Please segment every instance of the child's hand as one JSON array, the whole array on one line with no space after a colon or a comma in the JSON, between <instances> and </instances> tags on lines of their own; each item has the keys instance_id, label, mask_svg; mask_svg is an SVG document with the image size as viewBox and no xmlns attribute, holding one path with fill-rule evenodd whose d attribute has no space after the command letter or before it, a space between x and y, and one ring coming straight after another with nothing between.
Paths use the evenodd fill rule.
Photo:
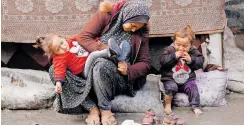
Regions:
<instances>
[{"instance_id":1,"label":"child's hand","mask_svg":"<svg viewBox=\"0 0 244 126\"><path fill-rule=\"evenodd\" d=\"M120 62L118 64L118 69L122 75L127 75L127 63L124 61Z\"/></svg>"},{"instance_id":2,"label":"child's hand","mask_svg":"<svg viewBox=\"0 0 244 126\"><path fill-rule=\"evenodd\" d=\"M56 88L55 89L56 93L62 93L62 87L61 82L57 81L56 84Z\"/></svg>"},{"instance_id":3,"label":"child's hand","mask_svg":"<svg viewBox=\"0 0 244 126\"><path fill-rule=\"evenodd\" d=\"M188 63L192 62L191 61L191 56L186 52L184 52L182 58L184 60Z\"/></svg>"},{"instance_id":4,"label":"child's hand","mask_svg":"<svg viewBox=\"0 0 244 126\"><path fill-rule=\"evenodd\" d=\"M175 53L176 59L177 59L183 56L183 52L182 51L178 51L176 52Z\"/></svg>"}]
</instances>

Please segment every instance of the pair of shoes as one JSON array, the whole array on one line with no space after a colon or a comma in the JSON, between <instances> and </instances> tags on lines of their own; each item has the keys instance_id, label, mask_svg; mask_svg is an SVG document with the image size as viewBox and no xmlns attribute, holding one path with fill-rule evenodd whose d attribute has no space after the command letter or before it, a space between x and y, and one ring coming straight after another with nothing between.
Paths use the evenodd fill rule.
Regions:
<instances>
[{"instance_id":1,"label":"pair of shoes","mask_svg":"<svg viewBox=\"0 0 244 126\"><path fill-rule=\"evenodd\" d=\"M171 114L164 114L163 125L184 125L187 123L183 120L180 120L178 116L173 113L169 113Z\"/></svg>"},{"instance_id":2,"label":"pair of shoes","mask_svg":"<svg viewBox=\"0 0 244 126\"><path fill-rule=\"evenodd\" d=\"M118 43L114 38L110 38L108 41L109 51L109 57L116 57L118 61L125 61L131 50L131 47L129 42L125 40L120 43L122 44L118 45Z\"/></svg>"},{"instance_id":3,"label":"pair of shoes","mask_svg":"<svg viewBox=\"0 0 244 126\"><path fill-rule=\"evenodd\" d=\"M146 125L159 124L160 120L159 119L156 115L153 109L149 109L146 113L144 119L142 121L142 125Z\"/></svg>"}]
</instances>

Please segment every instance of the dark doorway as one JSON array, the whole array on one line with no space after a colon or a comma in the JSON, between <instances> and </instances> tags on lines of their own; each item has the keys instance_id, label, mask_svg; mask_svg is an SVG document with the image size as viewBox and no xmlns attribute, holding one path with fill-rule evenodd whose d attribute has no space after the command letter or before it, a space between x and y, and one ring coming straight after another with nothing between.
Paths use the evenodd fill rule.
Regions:
<instances>
[{"instance_id":1,"label":"dark doorway","mask_svg":"<svg viewBox=\"0 0 244 126\"><path fill-rule=\"evenodd\" d=\"M160 61L160 57L163 52L165 47L170 45L173 41L172 41L171 37L158 37L156 38L150 38L149 41L149 47L151 59L152 67L150 71L150 74L159 74L160 64L159 59Z\"/></svg>"}]
</instances>

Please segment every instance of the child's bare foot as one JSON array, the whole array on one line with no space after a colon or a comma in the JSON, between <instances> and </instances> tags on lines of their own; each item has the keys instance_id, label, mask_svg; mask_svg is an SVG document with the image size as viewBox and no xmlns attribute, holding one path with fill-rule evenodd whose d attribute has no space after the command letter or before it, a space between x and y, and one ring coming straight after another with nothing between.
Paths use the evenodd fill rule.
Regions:
<instances>
[{"instance_id":1,"label":"child's bare foot","mask_svg":"<svg viewBox=\"0 0 244 126\"><path fill-rule=\"evenodd\" d=\"M100 116L100 112L98 108L96 107L92 109L89 114L85 121L88 125L100 125L101 124L99 114Z\"/></svg>"},{"instance_id":2,"label":"child's bare foot","mask_svg":"<svg viewBox=\"0 0 244 126\"><path fill-rule=\"evenodd\" d=\"M194 108L193 111L196 115L200 115L204 113L198 108Z\"/></svg>"},{"instance_id":3,"label":"child's bare foot","mask_svg":"<svg viewBox=\"0 0 244 126\"><path fill-rule=\"evenodd\" d=\"M170 114L172 112L171 109L171 104L167 104L166 103L165 108L164 110L165 114Z\"/></svg>"},{"instance_id":4,"label":"child's bare foot","mask_svg":"<svg viewBox=\"0 0 244 126\"><path fill-rule=\"evenodd\" d=\"M103 125L116 125L117 123L117 121L114 116L114 112L113 114L110 110L101 110L101 121Z\"/></svg>"},{"instance_id":5,"label":"child's bare foot","mask_svg":"<svg viewBox=\"0 0 244 126\"><path fill-rule=\"evenodd\" d=\"M172 113L171 108L172 96L170 95L165 95L165 99L164 108L165 106L164 110L165 114L171 114Z\"/></svg>"}]
</instances>

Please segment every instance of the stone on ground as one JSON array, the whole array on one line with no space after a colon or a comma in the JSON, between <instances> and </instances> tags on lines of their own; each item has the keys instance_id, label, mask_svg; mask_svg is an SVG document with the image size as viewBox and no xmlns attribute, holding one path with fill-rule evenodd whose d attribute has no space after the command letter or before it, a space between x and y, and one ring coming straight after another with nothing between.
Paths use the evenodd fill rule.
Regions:
<instances>
[{"instance_id":1,"label":"stone on ground","mask_svg":"<svg viewBox=\"0 0 244 126\"><path fill-rule=\"evenodd\" d=\"M222 72L217 70L216 71L204 72L196 72L196 81L198 88L200 96L200 105L204 106L215 107L219 106L223 106L227 104L226 97L227 78L227 71ZM187 107L185 106L190 106L189 102L188 97L186 94L182 93L177 93L173 100L173 104L177 106L182 106Z\"/></svg>"},{"instance_id":2,"label":"stone on ground","mask_svg":"<svg viewBox=\"0 0 244 126\"><path fill-rule=\"evenodd\" d=\"M233 92L244 93L244 66L243 62L244 56L244 51L237 47L235 43L235 37L230 29L228 28L229 27L225 28L223 45L224 49L224 64L225 66L228 70L228 78L229 80L227 88Z\"/></svg>"},{"instance_id":3,"label":"stone on ground","mask_svg":"<svg viewBox=\"0 0 244 126\"><path fill-rule=\"evenodd\" d=\"M51 106L53 102L53 98L55 95L54 86L51 82L48 73L43 71L30 70L14 69L5 68L1 68L1 108L4 109L38 109L47 108Z\"/></svg>"}]
</instances>

